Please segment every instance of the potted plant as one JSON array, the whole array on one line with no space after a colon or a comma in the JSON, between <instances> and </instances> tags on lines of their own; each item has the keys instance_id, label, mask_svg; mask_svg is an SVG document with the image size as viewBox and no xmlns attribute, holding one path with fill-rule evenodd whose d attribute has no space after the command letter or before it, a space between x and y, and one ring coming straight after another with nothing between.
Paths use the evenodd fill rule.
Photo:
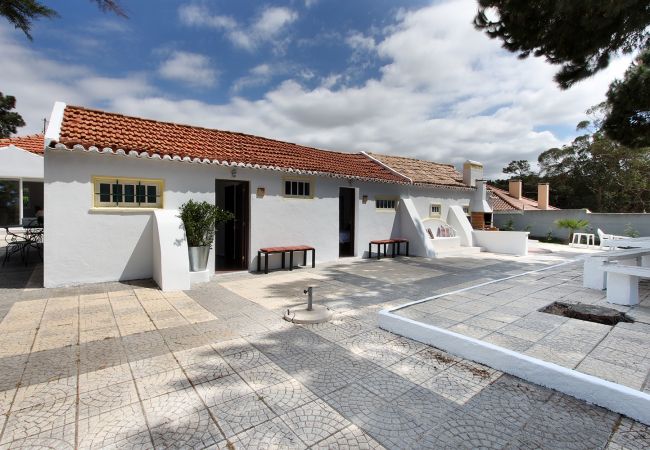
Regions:
<instances>
[{"instance_id":1,"label":"potted plant","mask_svg":"<svg viewBox=\"0 0 650 450\"><path fill-rule=\"evenodd\" d=\"M235 218L233 214L205 201L199 202L190 200L179 207L181 218L184 224L188 248L190 265L190 271L194 272L206 270L210 251L214 238L216 226Z\"/></svg>"}]
</instances>

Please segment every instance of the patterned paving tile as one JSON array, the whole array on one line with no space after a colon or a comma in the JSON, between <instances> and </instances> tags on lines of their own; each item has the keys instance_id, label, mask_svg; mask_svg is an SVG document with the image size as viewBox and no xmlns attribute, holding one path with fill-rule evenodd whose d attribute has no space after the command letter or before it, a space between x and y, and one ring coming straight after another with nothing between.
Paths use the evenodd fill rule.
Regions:
<instances>
[{"instance_id":1,"label":"patterned paving tile","mask_svg":"<svg viewBox=\"0 0 650 450\"><path fill-rule=\"evenodd\" d=\"M170 353L166 353L161 355L148 358L144 358L130 361L129 364L135 378L140 378L154 375L160 373L170 371L179 370L180 367L173 355Z\"/></svg>"},{"instance_id":2,"label":"patterned paving tile","mask_svg":"<svg viewBox=\"0 0 650 450\"><path fill-rule=\"evenodd\" d=\"M140 405L135 404L85 419L79 420L79 449L110 448L135 448L146 449L154 447L141 410Z\"/></svg>"},{"instance_id":3,"label":"patterned paving tile","mask_svg":"<svg viewBox=\"0 0 650 450\"><path fill-rule=\"evenodd\" d=\"M355 425L350 425L350 426L321 441L312 447L313 449L322 450L351 450L355 449L366 450L383 450L383 447Z\"/></svg>"},{"instance_id":4,"label":"patterned paving tile","mask_svg":"<svg viewBox=\"0 0 650 450\"><path fill-rule=\"evenodd\" d=\"M53 381L20 387L17 391L12 410L15 411L36 406L45 403L53 403L60 399L64 399L70 397L75 397L77 393L77 382L76 377L69 377Z\"/></svg>"},{"instance_id":5,"label":"patterned paving tile","mask_svg":"<svg viewBox=\"0 0 650 450\"><path fill-rule=\"evenodd\" d=\"M272 363L270 363L239 372L240 375L253 389L258 390L265 388L272 385L289 381L289 376L279 367Z\"/></svg>"},{"instance_id":6,"label":"patterned paving tile","mask_svg":"<svg viewBox=\"0 0 650 450\"><path fill-rule=\"evenodd\" d=\"M143 400L179 390L182 390L191 387L191 383L181 369L176 369L139 378L135 380L140 396Z\"/></svg>"},{"instance_id":7,"label":"patterned paving tile","mask_svg":"<svg viewBox=\"0 0 650 450\"><path fill-rule=\"evenodd\" d=\"M316 400L284 414L280 417L290 429L294 431L306 445L310 446L351 425L349 421L342 416L321 400Z\"/></svg>"},{"instance_id":8,"label":"patterned paving tile","mask_svg":"<svg viewBox=\"0 0 650 450\"><path fill-rule=\"evenodd\" d=\"M34 406L10 412L0 444L10 442L19 439L51 433L54 429L62 429L70 425L74 426L76 409L75 404L75 396L61 398L50 401L46 403L40 403Z\"/></svg>"},{"instance_id":9,"label":"patterned paving tile","mask_svg":"<svg viewBox=\"0 0 650 450\"><path fill-rule=\"evenodd\" d=\"M207 448L218 444L224 440L223 436L207 410L203 409L186 416L175 418L171 421L151 428L151 433L154 443L157 448Z\"/></svg>"},{"instance_id":10,"label":"patterned paving tile","mask_svg":"<svg viewBox=\"0 0 650 450\"><path fill-rule=\"evenodd\" d=\"M265 403L277 414L282 414L317 399L316 395L314 394L296 380L291 380L281 383L275 384L266 388L257 391L259 396L263 398Z\"/></svg>"},{"instance_id":11,"label":"patterned paving tile","mask_svg":"<svg viewBox=\"0 0 650 450\"><path fill-rule=\"evenodd\" d=\"M233 400L210 407L210 410L216 418L227 438L232 436L273 418L276 416L256 393L248 394L237 399Z\"/></svg>"},{"instance_id":12,"label":"patterned paving tile","mask_svg":"<svg viewBox=\"0 0 650 450\"><path fill-rule=\"evenodd\" d=\"M188 416L197 411L205 408L203 403L192 387L187 389L178 390L160 395L159 396L143 400L142 405L150 427L155 427L163 425L175 419L173 418Z\"/></svg>"},{"instance_id":13,"label":"patterned paving tile","mask_svg":"<svg viewBox=\"0 0 650 450\"><path fill-rule=\"evenodd\" d=\"M228 376L211 380L194 386L198 394L203 400L208 407L213 406L227 402L254 393L253 389L237 374L233 374Z\"/></svg>"},{"instance_id":14,"label":"patterned paving tile","mask_svg":"<svg viewBox=\"0 0 650 450\"><path fill-rule=\"evenodd\" d=\"M230 445L224 445L220 448L235 449L302 449L307 448L296 435L278 418L267 421L253 428L239 434L229 439Z\"/></svg>"},{"instance_id":15,"label":"patterned paving tile","mask_svg":"<svg viewBox=\"0 0 650 450\"><path fill-rule=\"evenodd\" d=\"M81 419L93 416L108 411L117 409L139 401L135 385L132 380L117 384L111 384L101 388L79 393L79 410L78 417Z\"/></svg>"},{"instance_id":16,"label":"patterned paving tile","mask_svg":"<svg viewBox=\"0 0 650 450\"><path fill-rule=\"evenodd\" d=\"M625 449L630 450L639 450L647 448L648 444L650 441L650 427L631 420L631 419L623 417L621 420L610 439L607 448L611 450L621 450Z\"/></svg>"}]
</instances>

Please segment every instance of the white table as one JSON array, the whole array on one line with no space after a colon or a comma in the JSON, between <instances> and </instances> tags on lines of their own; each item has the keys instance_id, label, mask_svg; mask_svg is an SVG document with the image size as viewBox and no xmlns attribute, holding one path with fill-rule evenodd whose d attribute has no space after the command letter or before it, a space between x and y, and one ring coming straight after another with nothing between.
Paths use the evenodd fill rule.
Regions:
<instances>
[{"instance_id":1,"label":"white table","mask_svg":"<svg viewBox=\"0 0 650 450\"><path fill-rule=\"evenodd\" d=\"M613 239L603 239L602 245L615 249L617 247L622 247L645 248L650 248L650 237L640 237L638 238L627 238L619 239L621 238Z\"/></svg>"},{"instance_id":2,"label":"white table","mask_svg":"<svg viewBox=\"0 0 650 450\"><path fill-rule=\"evenodd\" d=\"M574 246L583 245L582 242L582 238L584 237L586 241L586 246L591 246L589 245L595 246L595 235L591 233L574 233L572 239L570 246Z\"/></svg>"}]
</instances>

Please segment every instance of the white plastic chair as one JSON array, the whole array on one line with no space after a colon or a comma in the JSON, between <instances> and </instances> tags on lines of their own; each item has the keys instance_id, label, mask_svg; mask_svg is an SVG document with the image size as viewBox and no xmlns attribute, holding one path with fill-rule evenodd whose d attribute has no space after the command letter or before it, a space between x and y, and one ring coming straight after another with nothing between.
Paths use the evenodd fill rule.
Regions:
<instances>
[{"instance_id":1,"label":"white plastic chair","mask_svg":"<svg viewBox=\"0 0 650 450\"><path fill-rule=\"evenodd\" d=\"M606 248L608 249L615 250L616 248L617 247L603 246L603 240L606 239L613 239L611 240L620 239L626 239L626 237L624 236L614 235L610 234L606 234L599 228L598 227L597 232L599 239L599 243L601 251L602 250Z\"/></svg>"}]
</instances>

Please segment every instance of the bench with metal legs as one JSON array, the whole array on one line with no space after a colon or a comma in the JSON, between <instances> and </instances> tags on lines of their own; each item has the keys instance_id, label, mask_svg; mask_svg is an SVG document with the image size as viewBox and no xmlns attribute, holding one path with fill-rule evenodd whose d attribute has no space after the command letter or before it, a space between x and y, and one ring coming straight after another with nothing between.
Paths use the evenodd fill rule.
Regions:
<instances>
[{"instance_id":1,"label":"bench with metal legs","mask_svg":"<svg viewBox=\"0 0 650 450\"><path fill-rule=\"evenodd\" d=\"M294 252L303 252L303 266L307 266L307 252L312 251L312 268L315 268L315 248L310 246L301 245L299 246L274 247L262 248L258 251L257 269L258 273L262 271L261 266L262 255L264 258L264 273L268 275L269 265L269 255L282 253L281 268L284 269L286 265L285 259L287 252L289 255L289 270L293 270L294 264Z\"/></svg>"},{"instance_id":2,"label":"bench with metal legs","mask_svg":"<svg viewBox=\"0 0 650 450\"><path fill-rule=\"evenodd\" d=\"M406 244L406 249L405 256L409 256L409 242L407 239L399 238L394 239L374 240L369 242L368 258L372 258L372 246L377 244L377 259L381 259L381 247L383 244L383 253L385 258L387 255L387 246L391 244L391 257L399 256L401 252L401 244L404 243Z\"/></svg>"}]
</instances>

